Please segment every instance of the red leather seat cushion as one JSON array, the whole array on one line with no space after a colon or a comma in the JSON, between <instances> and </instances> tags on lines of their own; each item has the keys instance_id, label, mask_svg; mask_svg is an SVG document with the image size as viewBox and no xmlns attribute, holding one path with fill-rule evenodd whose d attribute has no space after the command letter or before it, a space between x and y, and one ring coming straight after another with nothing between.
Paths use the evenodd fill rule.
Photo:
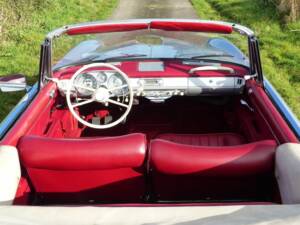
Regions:
<instances>
[{"instance_id":1,"label":"red leather seat cushion","mask_svg":"<svg viewBox=\"0 0 300 225\"><path fill-rule=\"evenodd\" d=\"M156 138L158 139L162 139L170 141L177 143L190 145L201 146L231 146L244 144L245 142L244 138L240 135L232 133L226 133L204 134L174 134L168 133L170 134L162 134L157 136Z\"/></svg>"},{"instance_id":2,"label":"red leather seat cushion","mask_svg":"<svg viewBox=\"0 0 300 225\"><path fill-rule=\"evenodd\" d=\"M28 174L36 192L40 194L48 202L59 203L60 200L64 203L70 202L99 201L116 201L135 202L140 201L145 191L144 176L143 178L144 168L143 168L146 152L146 139L144 134L131 134L123 136L106 138L70 139L56 139L37 136L25 136L20 139L18 146L21 162L27 170Z\"/></svg>"},{"instance_id":3,"label":"red leather seat cushion","mask_svg":"<svg viewBox=\"0 0 300 225\"><path fill-rule=\"evenodd\" d=\"M183 145L164 140L156 139L151 142L149 156L149 167L152 179L154 191L157 198L165 200L175 199L180 200L207 198L214 198L219 199L227 197L232 198L237 197L241 198L246 197L252 197L256 195L260 187L257 180L261 176L268 176L273 174L274 166L274 155L276 146L276 142L272 140L262 141L243 145L220 147Z\"/></svg>"}]
</instances>

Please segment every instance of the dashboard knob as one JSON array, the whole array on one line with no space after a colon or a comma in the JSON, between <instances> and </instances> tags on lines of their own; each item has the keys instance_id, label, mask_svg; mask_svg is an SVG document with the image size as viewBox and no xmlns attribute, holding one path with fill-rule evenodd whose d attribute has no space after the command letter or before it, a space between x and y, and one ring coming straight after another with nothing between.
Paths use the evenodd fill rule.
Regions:
<instances>
[{"instance_id":1,"label":"dashboard knob","mask_svg":"<svg viewBox=\"0 0 300 225\"><path fill-rule=\"evenodd\" d=\"M163 86L163 80L161 78L159 81L158 79L158 84L159 86Z\"/></svg>"},{"instance_id":2,"label":"dashboard knob","mask_svg":"<svg viewBox=\"0 0 300 225\"><path fill-rule=\"evenodd\" d=\"M137 82L139 86L143 88L145 81L141 79L139 80L137 81L139 82Z\"/></svg>"}]
</instances>

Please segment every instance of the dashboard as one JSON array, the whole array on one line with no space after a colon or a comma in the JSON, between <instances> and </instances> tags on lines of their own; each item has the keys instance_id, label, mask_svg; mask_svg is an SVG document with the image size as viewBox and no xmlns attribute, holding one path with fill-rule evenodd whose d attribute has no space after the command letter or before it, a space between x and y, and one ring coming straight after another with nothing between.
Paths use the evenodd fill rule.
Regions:
<instances>
[{"instance_id":1,"label":"dashboard","mask_svg":"<svg viewBox=\"0 0 300 225\"><path fill-rule=\"evenodd\" d=\"M147 66L144 61L142 66L138 62L134 62L137 63L135 70L131 68L130 70L119 63L118 65L122 71L126 73L133 91L134 97L143 97L155 102L161 102L173 96L221 95L228 94L240 94L243 90L245 83L245 79L242 73L232 74L229 76L220 76L220 73L215 73L205 71L206 74L190 74L189 70L196 67L192 65L187 66L185 71L180 67L176 67L175 69L180 71L176 73L178 74L168 73L168 67L160 62L159 65L154 62L150 62ZM127 94L129 90L124 79L118 72L101 68L95 68L90 71L85 71L78 75L74 81L75 90L71 90L82 96L86 96L91 95L91 91L79 87L89 87L95 89L102 87L114 90L114 96L123 96ZM58 83L58 87L62 95L65 95L67 88L70 84L70 79L60 79ZM114 89L114 88L124 85L122 88ZM184 72L180 76L179 72Z\"/></svg>"}]
</instances>

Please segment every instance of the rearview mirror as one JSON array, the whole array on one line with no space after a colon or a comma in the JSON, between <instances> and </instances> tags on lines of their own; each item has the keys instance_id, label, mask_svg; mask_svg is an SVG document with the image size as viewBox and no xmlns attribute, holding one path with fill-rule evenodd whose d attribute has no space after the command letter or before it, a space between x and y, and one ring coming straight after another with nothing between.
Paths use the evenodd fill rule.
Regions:
<instances>
[{"instance_id":1,"label":"rearview mirror","mask_svg":"<svg viewBox=\"0 0 300 225\"><path fill-rule=\"evenodd\" d=\"M12 92L25 90L27 86L25 76L21 74L11 74L11 75L0 77L0 90L3 92Z\"/></svg>"}]
</instances>

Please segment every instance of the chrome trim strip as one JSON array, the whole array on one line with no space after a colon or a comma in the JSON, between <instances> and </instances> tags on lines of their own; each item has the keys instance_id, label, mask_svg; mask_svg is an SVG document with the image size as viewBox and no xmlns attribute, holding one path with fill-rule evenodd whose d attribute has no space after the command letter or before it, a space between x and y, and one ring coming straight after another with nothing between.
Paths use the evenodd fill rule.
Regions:
<instances>
[{"instance_id":1,"label":"chrome trim strip","mask_svg":"<svg viewBox=\"0 0 300 225\"><path fill-rule=\"evenodd\" d=\"M23 97L19 102L11 111L0 124L0 140L1 140L11 127L17 120L31 102L36 95L38 91L38 83L36 83Z\"/></svg>"},{"instance_id":2,"label":"chrome trim strip","mask_svg":"<svg viewBox=\"0 0 300 225\"><path fill-rule=\"evenodd\" d=\"M300 141L300 122L292 111L272 85L265 77L264 79L264 83L266 92L281 114L290 126L293 131Z\"/></svg>"},{"instance_id":3,"label":"chrome trim strip","mask_svg":"<svg viewBox=\"0 0 300 225\"><path fill-rule=\"evenodd\" d=\"M46 39L51 40L54 38L57 38L66 32L68 28L68 26L63 26L65 27L61 27L54 30L50 32L46 35Z\"/></svg>"},{"instance_id":4,"label":"chrome trim strip","mask_svg":"<svg viewBox=\"0 0 300 225\"><path fill-rule=\"evenodd\" d=\"M239 24L233 24L232 27L233 25L233 29L242 35L246 35L246 36L250 37L254 36L254 31L253 31L249 28L241 25Z\"/></svg>"}]
</instances>

